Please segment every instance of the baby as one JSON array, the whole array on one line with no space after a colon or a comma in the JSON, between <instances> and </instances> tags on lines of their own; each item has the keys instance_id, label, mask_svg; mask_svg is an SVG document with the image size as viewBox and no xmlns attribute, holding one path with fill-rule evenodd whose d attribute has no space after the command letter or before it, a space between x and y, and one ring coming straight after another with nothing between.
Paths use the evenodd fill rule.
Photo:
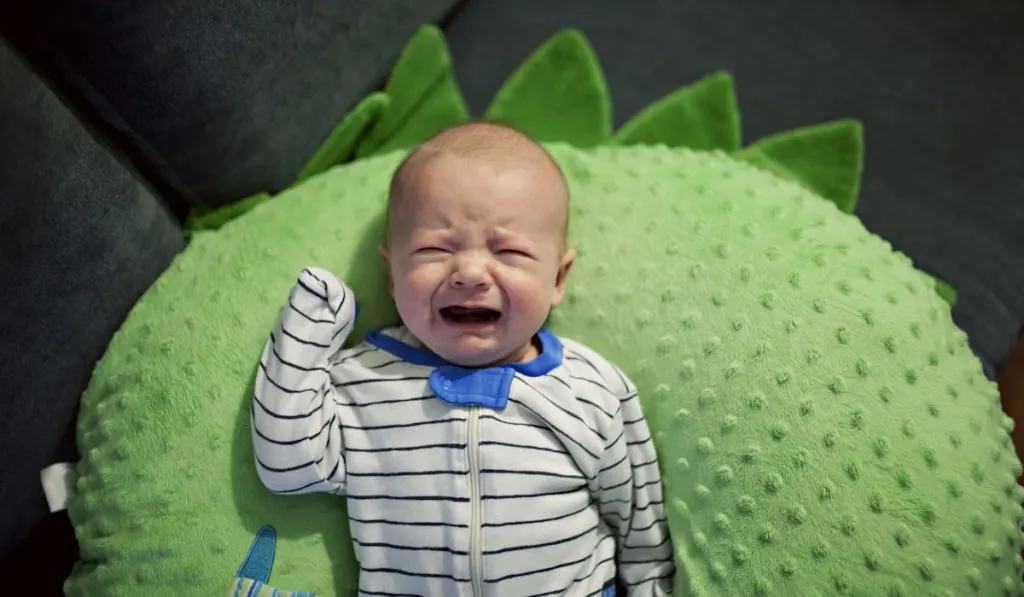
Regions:
<instances>
[{"instance_id":1,"label":"baby","mask_svg":"<svg viewBox=\"0 0 1024 597\"><path fill-rule=\"evenodd\" d=\"M346 496L362 595L496 596L611 596L619 584L630 596L671 595L675 566L664 510L658 462L635 386L620 370L584 345L553 334L542 326L552 308L560 303L576 252L566 247L570 194L560 168L544 149L516 130L498 124L472 123L442 131L412 151L393 176L389 199L387 236L380 250L389 271L389 286L403 325L371 332L359 346L342 349L358 311L351 288L328 271L312 267L302 270L263 352L255 386L252 426L258 474L268 490L282 494L328 492Z\"/></svg>"}]
</instances>

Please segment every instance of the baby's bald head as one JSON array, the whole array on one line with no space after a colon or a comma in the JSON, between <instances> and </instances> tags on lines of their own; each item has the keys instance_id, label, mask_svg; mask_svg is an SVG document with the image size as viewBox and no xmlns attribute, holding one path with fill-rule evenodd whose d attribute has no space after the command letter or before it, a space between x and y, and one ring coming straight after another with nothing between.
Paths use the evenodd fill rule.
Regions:
<instances>
[{"instance_id":1,"label":"baby's bald head","mask_svg":"<svg viewBox=\"0 0 1024 597\"><path fill-rule=\"evenodd\" d=\"M484 164L498 172L510 168L529 169L541 184L550 185L552 199L560 203L557 211L561 219L562 243L564 247L569 221L569 189L561 169L548 152L524 133L503 124L487 122L471 122L443 130L414 148L399 165L392 177L389 191L387 215L388 219L387 238L392 238L394 221L409 201L415 201L416 191L425 176L429 176L431 166L437 160L452 157L471 160Z\"/></svg>"}]
</instances>

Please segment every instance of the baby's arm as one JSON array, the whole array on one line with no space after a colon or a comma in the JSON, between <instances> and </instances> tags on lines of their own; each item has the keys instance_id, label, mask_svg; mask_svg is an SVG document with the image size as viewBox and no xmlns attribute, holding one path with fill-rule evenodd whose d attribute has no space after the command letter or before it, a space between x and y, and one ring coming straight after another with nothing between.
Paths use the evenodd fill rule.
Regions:
<instances>
[{"instance_id":1,"label":"baby's arm","mask_svg":"<svg viewBox=\"0 0 1024 597\"><path fill-rule=\"evenodd\" d=\"M672 595L675 567L671 541L664 511L659 468L651 434L644 418L636 388L629 382L626 393L620 398L620 410L609 429L608 444L604 453L599 477L601 513L609 526L618 532L618 574L630 597Z\"/></svg>"},{"instance_id":2,"label":"baby's arm","mask_svg":"<svg viewBox=\"0 0 1024 597\"><path fill-rule=\"evenodd\" d=\"M271 492L286 494L321 492L343 493L345 487L345 466L336 392L329 376L329 360L340 351L354 324L357 304L352 291L334 275L320 268L306 268L299 276L265 346L256 376L251 418L256 467L260 479Z\"/></svg>"}]
</instances>

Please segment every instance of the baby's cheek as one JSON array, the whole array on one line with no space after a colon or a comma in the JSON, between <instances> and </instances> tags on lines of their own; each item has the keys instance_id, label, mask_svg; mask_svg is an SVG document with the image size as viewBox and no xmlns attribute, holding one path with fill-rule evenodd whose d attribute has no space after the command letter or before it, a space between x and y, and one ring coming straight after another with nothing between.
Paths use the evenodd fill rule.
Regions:
<instances>
[{"instance_id":1,"label":"baby's cheek","mask_svg":"<svg viewBox=\"0 0 1024 597\"><path fill-rule=\"evenodd\" d=\"M408 279L396 278L394 281L393 296L397 307L401 310L405 310L410 304L414 304L417 292L415 286L409 283Z\"/></svg>"},{"instance_id":2,"label":"baby's cheek","mask_svg":"<svg viewBox=\"0 0 1024 597\"><path fill-rule=\"evenodd\" d=\"M517 303L521 312L533 319L545 317L550 301L553 285L536 276L529 276L516 281L511 299Z\"/></svg>"},{"instance_id":3,"label":"baby's cheek","mask_svg":"<svg viewBox=\"0 0 1024 597\"><path fill-rule=\"evenodd\" d=\"M432 282L428 272L423 270L426 268L417 268L405 272L400 278L396 278L396 286L400 286L404 295L421 295L431 293L436 285L436 283Z\"/></svg>"},{"instance_id":4,"label":"baby's cheek","mask_svg":"<svg viewBox=\"0 0 1024 597\"><path fill-rule=\"evenodd\" d=\"M402 279L396 281L396 302L401 301L407 314L411 315L415 312L428 312L433 304L433 299L443 281L433 272L420 270L415 272L411 272Z\"/></svg>"}]
</instances>

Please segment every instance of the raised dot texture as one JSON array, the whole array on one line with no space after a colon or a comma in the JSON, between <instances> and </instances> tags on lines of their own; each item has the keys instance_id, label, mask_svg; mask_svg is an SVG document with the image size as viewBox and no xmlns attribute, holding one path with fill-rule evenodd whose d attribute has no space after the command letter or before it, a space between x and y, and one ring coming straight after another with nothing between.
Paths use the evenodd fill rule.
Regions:
<instances>
[{"instance_id":1,"label":"raised dot texture","mask_svg":"<svg viewBox=\"0 0 1024 597\"><path fill-rule=\"evenodd\" d=\"M814 540L811 546L811 554L814 559L819 560L823 560L829 557L831 549L829 545L825 540Z\"/></svg>"},{"instance_id":2,"label":"raised dot texture","mask_svg":"<svg viewBox=\"0 0 1024 597\"><path fill-rule=\"evenodd\" d=\"M851 536L856 533L858 520L853 515L843 515L839 521L839 528L844 535Z\"/></svg>"},{"instance_id":3,"label":"raised dot texture","mask_svg":"<svg viewBox=\"0 0 1024 597\"><path fill-rule=\"evenodd\" d=\"M1019 460L1008 441L1013 422L1000 411L998 396L944 305L906 258L828 201L726 154L645 145L581 149L551 146L574 190L572 236L581 257L567 281L567 299L552 314L550 328L613 359L636 383L658 451L679 567L692 572L693 592L709 597L752 595L877 595L881 596L1020 595ZM279 546L273 580L283 588L355 593L357 576L343 512L334 500L314 500L292 510L256 485L235 488L214 471L234 471L256 483L251 452L233 449L245 428L243 402L261 344L300 263L322 263L353 284L365 309L351 343L392 316L389 297L373 251L389 173L402 157L398 153L340 166L208 235L198 236L140 302L111 345L82 400L80 498L72 510L83 558L104 562L102 570L81 569L69 583L72 594L156 594L177 589L160 583L189 582L181 594L222 592L225 572L236 568L254 528L266 523L299 535ZM303 541L309 528L337 529L332 541ZM195 522L170 532L164 524L171 512ZM146 559L164 545L184 557Z\"/></svg>"},{"instance_id":4,"label":"raised dot texture","mask_svg":"<svg viewBox=\"0 0 1024 597\"><path fill-rule=\"evenodd\" d=\"M732 525L731 521L728 516L723 513L719 513L715 515L714 523L716 530L720 533L726 533L730 530Z\"/></svg>"},{"instance_id":5,"label":"raised dot texture","mask_svg":"<svg viewBox=\"0 0 1024 597\"><path fill-rule=\"evenodd\" d=\"M773 494L777 493L782 490L784 483L782 477L777 473L771 473L764 479L764 489L766 493Z\"/></svg>"},{"instance_id":6,"label":"raised dot texture","mask_svg":"<svg viewBox=\"0 0 1024 597\"><path fill-rule=\"evenodd\" d=\"M716 469L716 480L719 486L724 486L729 485L735 477L733 470L728 465L722 465Z\"/></svg>"},{"instance_id":7,"label":"raised dot texture","mask_svg":"<svg viewBox=\"0 0 1024 597\"><path fill-rule=\"evenodd\" d=\"M865 554L865 565L869 570L876 571L880 569L882 565L882 553L877 549L870 549Z\"/></svg>"},{"instance_id":8,"label":"raised dot texture","mask_svg":"<svg viewBox=\"0 0 1024 597\"><path fill-rule=\"evenodd\" d=\"M746 564L750 557L750 552L744 545L735 545L731 550L733 562L738 566Z\"/></svg>"},{"instance_id":9,"label":"raised dot texture","mask_svg":"<svg viewBox=\"0 0 1024 597\"><path fill-rule=\"evenodd\" d=\"M711 564L711 568L710 570L712 579L719 581L723 581L726 577L726 569L724 565L720 562L715 561Z\"/></svg>"},{"instance_id":10,"label":"raised dot texture","mask_svg":"<svg viewBox=\"0 0 1024 597\"><path fill-rule=\"evenodd\" d=\"M770 433L772 438L777 441L780 441L786 438L789 433L789 426L782 422L774 424L771 428Z\"/></svg>"}]
</instances>

